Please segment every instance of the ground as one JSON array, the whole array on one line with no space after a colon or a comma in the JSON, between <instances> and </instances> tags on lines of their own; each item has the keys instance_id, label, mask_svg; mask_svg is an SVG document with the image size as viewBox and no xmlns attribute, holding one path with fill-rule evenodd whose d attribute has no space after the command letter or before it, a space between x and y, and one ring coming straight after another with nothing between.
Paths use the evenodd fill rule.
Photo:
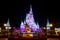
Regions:
<instances>
[{"instance_id":1,"label":"ground","mask_svg":"<svg viewBox=\"0 0 60 40\"><path fill-rule=\"evenodd\" d=\"M60 38L47 38L47 40L60 40Z\"/></svg>"},{"instance_id":2,"label":"ground","mask_svg":"<svg viewBox=\"0 0 60 40\"><path fill-rule=\"evenodd\" d=\"M0 38L0 40L8 40L8 38Z\"/></svg>"}]
</instances>

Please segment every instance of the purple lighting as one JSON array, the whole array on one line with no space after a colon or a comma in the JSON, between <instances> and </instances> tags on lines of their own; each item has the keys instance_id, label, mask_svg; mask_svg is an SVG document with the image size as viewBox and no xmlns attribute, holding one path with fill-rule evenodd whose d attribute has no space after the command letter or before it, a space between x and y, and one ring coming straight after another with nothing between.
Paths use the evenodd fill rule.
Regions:
<instances>
[{"instance_id":1,"label":"purple lighting","mask_svg":"<svg viewBox=\"0 0 60 40\"><path fill-rule=\"evenodd\" d=\"M39 30L39 24L37 23L36 25L33 15L32 6L30 4L30 9L29 14L26 15L26 21L25 19L23 23L22 21L20 27L21 31L24 31L25 29L25 24L27 23L29 27L30 28L34 31L35 31L39 32L40 28Z\"/></svg>"},{"instance_id":2,"label":"purple lighting","mask_svg":"<svg viewBox=\"0 0 60 40\"><path fill-rule=\"evenodd\" d=\"M30 4L30 12L28 13L32 14L33 13L32 10L32 6Z\"/></svg>"}]
</instances>

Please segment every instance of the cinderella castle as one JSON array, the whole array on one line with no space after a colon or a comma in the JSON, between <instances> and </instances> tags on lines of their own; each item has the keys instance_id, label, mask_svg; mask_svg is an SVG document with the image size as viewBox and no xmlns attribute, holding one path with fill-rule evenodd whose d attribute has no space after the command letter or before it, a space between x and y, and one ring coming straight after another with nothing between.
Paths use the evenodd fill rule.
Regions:
<instances>
[{"instance_id":1,"label":"cinderella castle","mask_svg":"<svg viewBox=\"0 0 60 40\"><path fill-rule=\"evenodd\" d=\"M21 32L23 32L23 37L27 36L28 35L32 37L33 37L33 33L41 31L40 30L38 22L37 25L34 20L32 8L31 4L30 6L30 10L28 14L26 15L26 19L23 23L22 21L20 27ZM27 34L26 35L26 33L27 33Z\"/></svg>"},{"instance_id":2,"label":"cinderella castle","mask_svg":"<svg viewBox=\"0 0 60 40\"><path fill-rule=\"evenodd\" d=\"M30 28L33 32L34 31L39 32L40 30L38 22L37 25L34 20L32 8L31 4L30 6L30 10L28 14L26 16L26 20L23 22L21 22L20 28L22 32L25 31L25 28ZM29 27L27 27L27 26L28 26Z\"/></svg>"},{"instance_id":3,"label":"cinderella castle","mask_svg":"<svg viewBox=\"0 0 60 40\"><path fill-rule=\"evenodd\" d=\"M31 4L30 6L30 10L28 14L26 16L26 20L22 21L21 22L19 29L20 30L19 33L20 31L19 35L21 33L23 37L26 37L28 35L32 37L36 35L34 35L36 32L37 36L40 31L41 33L41 29L37 21L37 24L34 19L32 8ZM10 26L9 21L8 19L7 25L8 27L7 28ZM15 30L15 31L19 32L16 30ZM14 34L15 34L15 33L14 32Z\"/></svg>"}]
</instances>

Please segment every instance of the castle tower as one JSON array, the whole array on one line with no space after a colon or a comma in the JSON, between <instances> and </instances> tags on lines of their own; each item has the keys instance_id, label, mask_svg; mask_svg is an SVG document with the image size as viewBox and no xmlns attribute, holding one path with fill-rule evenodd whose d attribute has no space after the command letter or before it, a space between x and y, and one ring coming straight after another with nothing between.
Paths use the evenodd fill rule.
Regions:
<instances>
[{"instance_id":1,"label":"castle tower","mask_svg":"<svg viewBox=\"0 0 60 40\"><path fill-rule=\"evenodd\" d=\"M46 25L47 29L50 29L50 24L48 18L47 20L47 24Z\"/></svg>"},{"instance_id":2,"label":"castle tower","mask_svg":"<svg viewBox=\"0 0 60 40\"><path fill-rule=\"evenodd\" d=\"M26 21L24 20L24 23L21 22L21 25L23 24L23 26L21 26L21 28L25 28L23 27L25 23L26 24L27 23L28 26L29 26L29 28L33 29L34 31L36 31L36 29L39 29L39 24L36 24L33 16L32 6L30 5L30 10L29 13L26 15Z\"/></svg>"},{"instance_id":3,"label":"castle tower","mask_svg":"<svg viewBox=\"0 0 60 40\"><path fill-rule=\"evenodd\" d=\"M24 23L22 21L20 27L21 31L24 31L25 30Z\"/></svg>"},{"instance_id":4,"label":"castle tower","mask_svg":"<svg viewBox=\"0 0 60 40\"><path fill-rule=\"evenodd\" d=\"M10 27L9 18L6 25L6 26Z\"/></svg>"},{"instance_id":5,"label":"castle tower","mask_svg":"<svg viewBox=\"0 0 60 40\"><path fill-rule=\"evenodd\" d=\"M26 22L29 26L30 28L35 27L36 27L36 25L34 19L32 10L32 6L30 4L30 9L29 14L27 14L26 18Z\"/></svg>"}]
</instances>

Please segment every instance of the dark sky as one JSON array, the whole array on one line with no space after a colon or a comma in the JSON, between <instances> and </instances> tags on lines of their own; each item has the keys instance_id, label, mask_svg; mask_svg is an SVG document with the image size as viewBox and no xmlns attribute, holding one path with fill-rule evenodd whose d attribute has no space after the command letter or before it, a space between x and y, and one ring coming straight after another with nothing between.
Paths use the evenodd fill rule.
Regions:
<instances>
[{"instance_id":1,"label":"dark sky","mask_svg":"<svg viewBox=\"0 0 60 40\"><path fill-rule=\"evenodd\" d=\"M11 26L14 26L19 27L19 26L21 22L22 19L24 22L26 14L29 12L30 4L32 5L33 12L35 21L40 23L38 24L40 25L44 25L45 27L47 18L49 18L50 23L51 23L55 26L60 25L60 18L58 13L59 13L58 11L59 7L59 3L58 5L57 1L47 0L32 0L34 1L30 0L19 0L15 1L15 0L14 1L10 0L8 1L4 2L6 1L2 1L1 5L1 9L0 10L1 10L0 17L0 26L3 26L3 23L7 23L6 22L9 17ZM3 16L3 14L4 14L4 15Z\"/></svg>"}]
</instances>

